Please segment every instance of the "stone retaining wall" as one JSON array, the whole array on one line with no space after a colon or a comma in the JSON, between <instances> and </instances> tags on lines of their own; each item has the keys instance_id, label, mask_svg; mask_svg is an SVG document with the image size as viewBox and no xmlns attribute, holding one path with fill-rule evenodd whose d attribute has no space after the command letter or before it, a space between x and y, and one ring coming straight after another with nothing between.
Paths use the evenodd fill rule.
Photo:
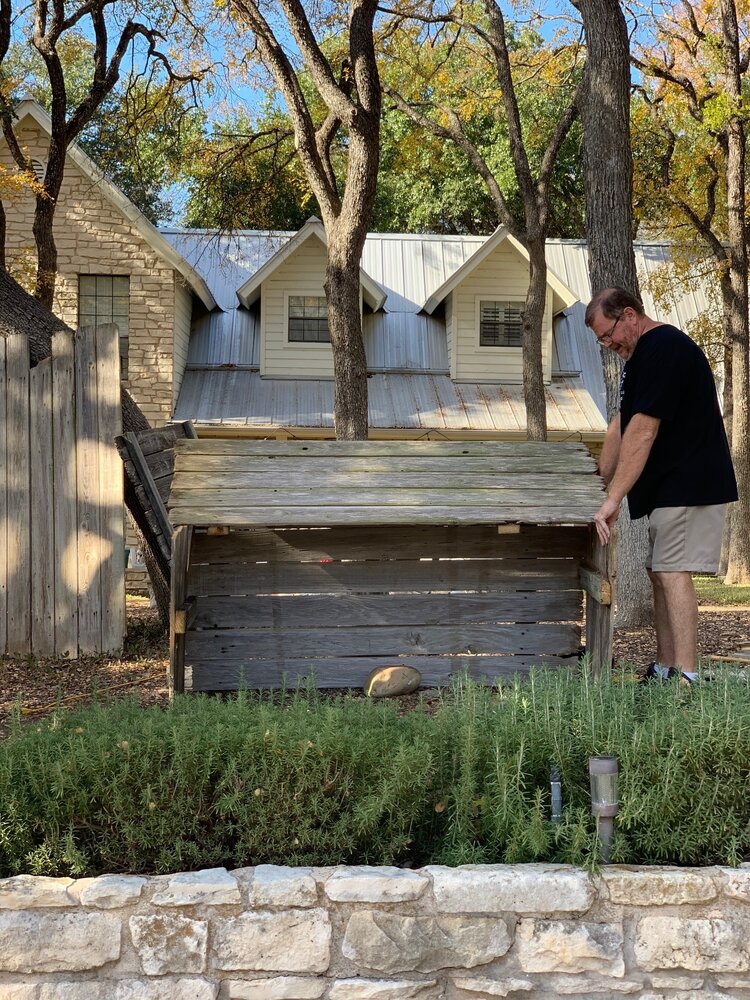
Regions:
<instances>
[{"instance_id":1,"label":"stone retaining wall","mask_svg":"<svg viewBox=\"0 0 750 1000\"><path fill-rule=\"evenodd\" d=\"M263 865L231 872L221 869L159 877L111 876L78 880L23 876L0 881L0 1000L411 1000L483 1000L496 997L635 997L641 1000L711 1000L750 997L750 864L737 869L607 868L596 878L572 867L549 865L430 867L420 870L369 867L289 868Z\"/></svg>"}]
</instances>

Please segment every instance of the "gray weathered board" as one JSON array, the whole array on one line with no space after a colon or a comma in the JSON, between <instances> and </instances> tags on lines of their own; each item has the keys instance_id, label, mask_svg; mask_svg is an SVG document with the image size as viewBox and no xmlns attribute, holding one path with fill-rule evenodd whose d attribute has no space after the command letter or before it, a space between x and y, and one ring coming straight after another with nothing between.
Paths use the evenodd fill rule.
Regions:
<instances>
[{"instance_id":1,"label":"gray weathered board","mask_svg":"<svg viewBox=\"0 0 750 1000\"><path fill-rule=\"evenodd\" d=\"M173 689L210 690L293 685L312 677L319 687L361 687L374 666L396 663L418 666L425 685L443 684L460 671L485 680L526 672L536 663L560 664L579 653L582 598L579 571L591 548L590 523L603 498L590 453L579 444L475 442L305 442L178 440L169 517L190 552L180 580L173 579L174 623L189 620L179 609L191 601L188 632L172 636ZM497 531L501 523L521 525L508 535Z\"/></svg>"}]
</instances>

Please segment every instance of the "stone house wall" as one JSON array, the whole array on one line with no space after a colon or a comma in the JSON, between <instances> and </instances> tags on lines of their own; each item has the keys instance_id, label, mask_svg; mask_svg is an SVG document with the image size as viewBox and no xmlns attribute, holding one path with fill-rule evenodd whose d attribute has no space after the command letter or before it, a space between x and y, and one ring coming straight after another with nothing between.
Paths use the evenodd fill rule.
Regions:
<instances>
[{"instance_id":1,"label":"stone house wall","mask_svg":"<svg viewBox=\"0 0 750 1000\"><path fill-rule=\"evenodd\" d=\"M750 867L690 869L606 867L598 877L565 865L430 867L420 870L369 867L291 868L262 865L229 873L224 868L161 877L111 876L78 880L23 876L0 881L0 1000L411 1000L486 1000L497 997L634 997L643 1000L710 1000L750 997Z\"/></svg>"}]
</instances>

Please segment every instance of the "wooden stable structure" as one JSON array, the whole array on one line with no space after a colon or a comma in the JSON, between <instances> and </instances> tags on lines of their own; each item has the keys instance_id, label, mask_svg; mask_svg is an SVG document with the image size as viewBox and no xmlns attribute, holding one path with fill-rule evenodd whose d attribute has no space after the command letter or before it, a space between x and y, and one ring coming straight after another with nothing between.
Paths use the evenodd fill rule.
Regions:
<instances>
[{"instance_id":1,"label":"wooden stable structure","mask_svg":"<svg viewBox=\"0 0 750 1000\"><path fill-rule=\"evenodd\" d=\"M417 666L424 686L441 685L458 672L489 680L528 671L533 664L564 664L580 654L582 595L586 592L588 649L595 668L611 664L611 551L598 545L592 521L604 495L590 452L579 443L212 440L176 440L176 460L169 505L174 530L172 552L171 690L206 691L293 685L312 676L318 687L362 687L373 667L397 663Z\"/></svg>"}]
</instances>

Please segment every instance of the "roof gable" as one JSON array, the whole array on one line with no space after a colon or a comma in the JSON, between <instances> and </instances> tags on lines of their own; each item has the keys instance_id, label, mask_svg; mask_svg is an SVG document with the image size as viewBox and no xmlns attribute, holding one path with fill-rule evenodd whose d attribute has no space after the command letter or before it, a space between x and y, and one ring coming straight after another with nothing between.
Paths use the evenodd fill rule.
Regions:
<instances>
[{"instance_id":1,"label":"roof gable","mask_svg":"<svg viewBox=\"0 0 750 1000\"><path fill-rule=\"evenodd\" d=\"M67 156L96 186L104 198L122 213L151 248L173 268L181 274L187 283L208 309L213 309L217 304L205 281L191 265L186 261L132 202L113 184L109 181L101 170L83 151L77 144L72 143L67 150ZM19 126L27 119L33 120L47 135L51 135L52 125L51 118L36 101L27 99L20 102L16 110Z\"/></svg>"},{"instance_id":2,"label":"roof gable","mask_svg":"<svg viewBox=\"0 0 750 1000\"><path fill-rule=\"evenodd\" d=\"M443 283L426 301L423 308L429 315L484 261L503 243L508 243L524 260L529 261L528 253L521 243L510 234L506 227L501 226L455 271ZM571 306L578 300L578 296L548 267L547 284L553 293L553 315Z\"/></svg>"},{"instance_id":3,"label":"roof gable","mask_svg":"<svg viewBox=\"0 0 750 1000\"><path fill-rule=\"evenodd\" d=\"M317 239L324 249L327 245L325 230L319 219L312 217L303 225L301 229L282 246L236 291L241 304L249 308L259 297L262 283L283 263L287 260L309 239ZM360 267L360 283L362 287L365 301L375 311L381 309L387 297L386 292Z\"/></svg>"}]
</instances>

